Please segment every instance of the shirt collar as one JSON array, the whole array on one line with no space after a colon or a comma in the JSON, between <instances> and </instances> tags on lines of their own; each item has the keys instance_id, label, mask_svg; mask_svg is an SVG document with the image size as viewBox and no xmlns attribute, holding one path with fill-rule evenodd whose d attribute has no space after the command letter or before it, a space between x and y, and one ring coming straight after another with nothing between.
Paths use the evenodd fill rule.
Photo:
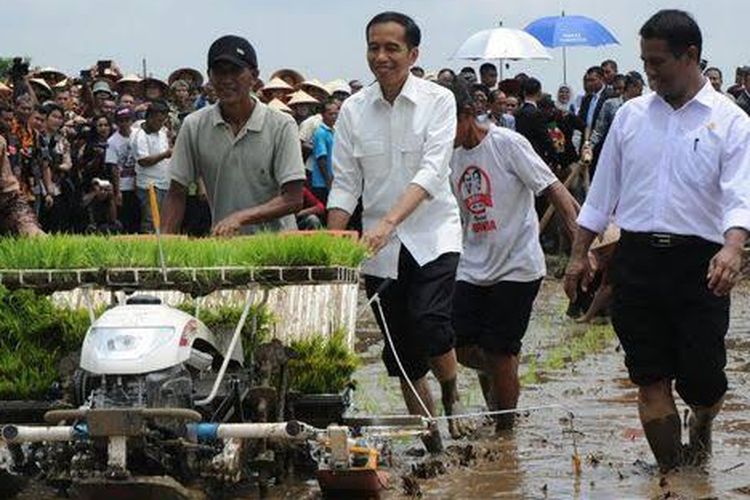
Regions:
<instances>
[{"instance_id":1,"label":"shirt collar","mask_svg":"<svg viewBox=\"0 0 750 500\"><path fill-rule=\"evenodd\" d=\"M683 109L689 106L694 102L695 102L704 107L710 109L714 104L714 99L717 93L708 80L707 78L701 88L692 99L683 105L680 109ZM665 101L663 97L654 92L653 95L652 105L657 102L673 111L679 111L673 109L669 103Z\"/></svg>"},{"instance_id":2,"label":"shirt collar","mask_svg":"<svg viewBox=\"0 0 750 500\"><path fill-rule=\"evenodd\" d=\"M261 132L267 112L267 106L258 100L257 96L252 96L252 98L255 102L255 106L250 117L243 127L243 129L253 132ZM218 102L217 104L212 105L212 123L215 127L220 124L230 125L223 119Z\"/></svg>"},{"instance_id":3,"label":"shirt collar","mask_svg":"<svg viewBox=\"0 0 750 500\"><path fill-rule=\"evenodd\" d=\"M402 96L416 105L419 93L416 87L416 78L410 72L397 98ZM376 81L375 88L375 99L380 101L387 102L382 93L382 89Z\"/></svg>"}]
</instances>

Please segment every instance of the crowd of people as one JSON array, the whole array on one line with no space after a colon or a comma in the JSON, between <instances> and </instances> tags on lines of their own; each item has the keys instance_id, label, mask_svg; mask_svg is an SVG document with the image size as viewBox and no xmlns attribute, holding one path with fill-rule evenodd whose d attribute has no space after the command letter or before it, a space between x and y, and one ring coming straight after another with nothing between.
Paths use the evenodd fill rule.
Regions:
<instances>
[{"instance_id":1,"label":"crowd of people","mask_svg":"<svg viewBox=\"0 0 750 500\"><path fill-rule=\"evenodd\" d=\"M10 163L23 195L46 232L87 233L133 233L153 231L146 191L153 184L160 206L169 186L170 157L182 123L189 114L217 101L215 90L199 71L188 67L176 70L164 81L154 77L125 76L114 61L101 61L72 78L50 67L29 72L28 64L16 58L7 83L0 83L0 135L5 139ZM617 109L626 101L641 95L646 85L637 70L621 74L615 61L607 60L586 70L583 80L583 93L574 98L570 85L564 84L555 89L543 89L539 80L523 73L498 82L498 68L492 63L481 64L478 73L470 66L456 72L448 67L431 73L416 65L410 69L413 76L449 86L458 79L467 83L476 101L475 117L479 124L491 124L517 131L531 142L534 149L561 180L582 157L590 159L589 176L595 172L597 160ZM272 109L291 115L299 126L300 145L307 172L303 209L296 214L300 229L314 229L325 225L325 206L332 181L332 164L335 123L340 105L364 86L359 80L337 80L324 84L315 79L306 80L299 72L284 68L271 75L268 82L257 80L252 92ZM202 178L190 183L183 231L195 237L211 233L212 219ZM737 68L735 83L724 92L722 72L713 66L703 70L713 86L750 114L750 67ZM545 249L559 248L561 243L555 233L544 237ZM581 203L584 198L584 191L574 185L572 189Z\"/></svg>"},{"instance_id":2,"label":"crowd of people","mask_svg":"<svg viewBox=\"0 0 750 500\"><path fill-rule=\"evenodd\" d=\"M645 81L637 71L621 73L615 60L590 67L583 76L584 93L576 98L567 84L548 94L538 79L524 74L500 81L494 64L428 73L416 65L422 32L409 16L391 11L377 15L366 25L367 61L376 81L365 87L358 80L320 83L289 69L279 70L264 84L259 78L256 49L242 37L227 35L216 40L207 51L208 84L195 69L179 69L165 82L122 75L112 61L101 61L74 80L47 69L30 78L22 60L12 70L13 89L0 89L0 152L4 152L0 181L0 221L22 233L36 233L35 215L48 232L150 232L154 223L147 199L152 188L163 211L163 232L219 236L300 228L360 229L371 256L362 266L367 294L381 330L389 340L382 357L389 374L399 378L409 412L433 417L437 412L426 377L430 371L440 383L442 408L449 417L461 414L457 380L458 363L475 369L499 432L511 429L519 395L519 352L546 268L539 233L552 207L558 214L559 233L573 243L563 285L574 305L595 279L605 293L592 299L595 305L611 303L612 322L624 349L629 377L639 388L639 413L647 440L661 469L668 470L692 460L705 461L711 452L711 426L727 392L725 336L728 328L729 292L739 279L743 248L750 234L750 70L740 68L735 85L723 92L722 72L702 61L702 32L693 18L681 10L658 11L641 29L641 55L651 92L644 96ZM683 446L672 386L691 408L688 445ZM437 427L423 441L430 452L443 449ZM449 430L457 438L467 431L461 418L450 418Z\"/></svg>"}]
</instances>

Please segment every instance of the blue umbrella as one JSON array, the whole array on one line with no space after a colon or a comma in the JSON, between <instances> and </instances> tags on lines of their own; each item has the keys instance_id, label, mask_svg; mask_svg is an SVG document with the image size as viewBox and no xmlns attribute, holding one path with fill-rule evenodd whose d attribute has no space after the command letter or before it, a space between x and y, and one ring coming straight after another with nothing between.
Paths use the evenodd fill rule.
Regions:
<instances>
[{"instance_id":1,"label":"blue umbrella","mask_svg":"<svg viewBox=\"0 0 750 500\"><path fill-rule=\"evenodd\" d=\"M585 16L566 16L564 11L561 16L544 17L536 20L527 25L524 30L536 38L546 47L563 47L564 79L567 83L567 71L566 48L574 46L585 46L594 47L612 44L619 44L619 42L607 28L597 21Z\"/></svg>"}]
</instances>

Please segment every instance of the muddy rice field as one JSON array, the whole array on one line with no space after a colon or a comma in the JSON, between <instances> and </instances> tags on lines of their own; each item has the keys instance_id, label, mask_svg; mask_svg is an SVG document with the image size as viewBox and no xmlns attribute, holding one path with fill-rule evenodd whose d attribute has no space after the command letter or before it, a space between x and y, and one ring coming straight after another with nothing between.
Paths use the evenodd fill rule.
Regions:
<instances>
[{"instance_id":1,"label":"muddy rice field","mask_svg":"<svg viewBox=\"0 0 750 500\"><path fill-rule=\"evenodd\" d=\"M730 389L725 406L714 427L714 458L705 469L686 469L663 476L658 473L638 420L635 387L628 381L621 350L609 325L581 326L563 316L567 304L559 281L547 279L539 295L523 348L523 388L519 406L526 407L559 404L567 409L545 409L523 415L513 433L495 437L493 427L478 419L476 435L456 441L445 439L446 454L436 457L414 457L422 448L415 440L395 443L396 456L389 489L380 498L488 499L497 498L561 499L566 498L597 499L707 499L750 498L750 285L746 282L733 293L731 326L727 340ZM365 361L356 376L355 410L365 414L400 414L404 412L397 381L387 378L379 358L383 343L370 315L360 323L358 347ZM460 374L463 403L469 412L484 410L482 395L473 372L463 369ZM276 490L273 498L320 498L320 493L313 481ZM575 472L572 457L576 450L580 459L580 475ZM677 403L682 414L687 406ZM439 395L437 383L433 393Z\"/></svg>"},{"instance_id":2,"label":"muddy rice field","mask_svg":"<svg viewBox=\"0 0 750 500\"><path fill-rule=\"evenodd\" d=\"M493 427L480 418L475 419L477 430L473 436L459 440L446 439L448 427L442 426L446 452L436 457L424 456L418 439L402 439L393 443L394 459L389 487L380 497L384 499L420 498L437 499L545 498L618 499L634 498L705 499L750 498L750 285L746 282L733 293L731 329L727 339L730 389L725 406L714 427L714 458L705 469L690 468L664 475L658 474L637 417L636 390L628 381L619 345L609 325L582 326L564 317L566 303L559 280L547 279L539 295L523 347L521 407L559 405L561 407L523 413L514 431L500 436L494 435ZM404 408L396 379L388 379L379 358L384 343L369 311L358 324L357 348L364 361L355 376L357 384L352 412L364 415L404 414ZM271 489L271 498L300 500L322 498L315 480L297 479ZM482 411L485 407L475 375L469 370L460 371L463 404L468 412ZM21 499L54 498L38 484L19 495ZM580 469L575 469L573 455L580 457ZM241 498L255 498L251 490ZM678 403L681 414L687 408Z\"/></svg>"}]
</instances>

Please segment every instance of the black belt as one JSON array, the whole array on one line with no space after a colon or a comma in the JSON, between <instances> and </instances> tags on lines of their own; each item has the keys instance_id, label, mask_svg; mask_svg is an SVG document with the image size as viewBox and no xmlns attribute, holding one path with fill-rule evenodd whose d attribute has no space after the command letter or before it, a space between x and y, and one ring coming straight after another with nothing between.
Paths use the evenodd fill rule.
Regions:
<instances>
[{"instance_id":1,"label":"black belt","mask_svg":"<svg viewBox=\"0 0 750 500\"><path fill-rule=\"evenodd\" d=\"M681 235L666 233L654 233L632 232L621 230L621 240L624 242L630 242L641 245L646 245L655 248L672 248L689 244L711 244L713 243L697 236L687 235Z\"/></svg>"}]
</instances>

